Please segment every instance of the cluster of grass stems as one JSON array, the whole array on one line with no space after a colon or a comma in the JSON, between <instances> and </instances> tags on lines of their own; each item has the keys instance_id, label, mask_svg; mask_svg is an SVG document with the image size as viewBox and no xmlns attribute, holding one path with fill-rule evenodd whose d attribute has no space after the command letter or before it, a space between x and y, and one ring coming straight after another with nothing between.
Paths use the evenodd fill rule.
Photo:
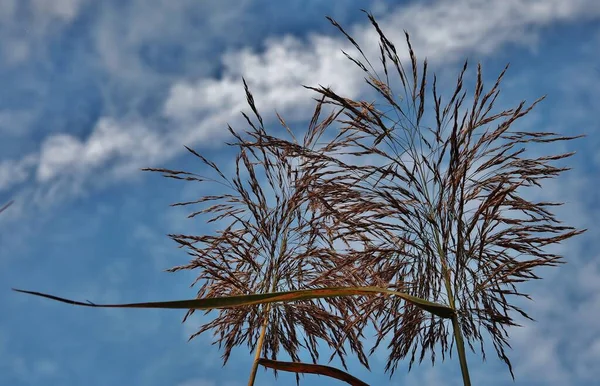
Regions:
<instances>
[{"instance_id":1,"label":"cluster of grass stems","mask_svg":"<svg viewBox=\"0 0 600 386\"><path fill-rule=\"evenodd\" d=\"M278 114L283 129L277 135L267 132L245 80L244 85L253 119L243 113L250 128L242 134L229 127L236 148L235 175L230 178L214 163L187 147L215 176L211 178L179 170L147 168L173 179L216 184L223 193L173 205L199 205L203 207L188 217L205 216L206 221L220 227L218 232L201 236L174 234L169 236L188 251L192 261L169 270L197 269L199 288L196 300L108 305L83 303L31 291L20 291L78 305L97 307L143 307L189 309L186 318L198 309L220 312L191 338L211 329L227 363L233 347L246 343L255 356L248 384L253 386L258 366L297 373L314 373L333 377L354 385L366 384L344 371L319 364L318 343L326 344L346 369L347 348L368 369L368 356L387 338L389 354L385 371L392 375L401 360L422 361L428 354L433 363L438 349L443 357L456 348L464 385L471 385L465 352L478 344L485 360L483 333L487 333L499 358L505 362L512 375L512 366L505 349L509 346L507 327L516 326L515 315L531 318L509 299L529 296L517 289L517 283L537 278L534 268L561 264L563 258L544 249L584 231L560 224L550 210L561 203L530 201L523 197L524 190L569 169L553 165L573 153L529 158L527 146L575 139L551 133L515 131L511 127L540 101L491 114L504 70L486 93L479 65L471 106L464 107L466 92L463 87L466 62L451 96L445 102L437 93L435 75L431 87L432 103L427 104L427 60L420 67L407 36L409 64L403 64L394 45L387 38L371 14L367 14L379 37L381 68L375 69L352 37L334 19L329 19L357 49L359 57L346 56L365 73L365 81L377 92L380 103L349 99L326 87L311 88L318 96L315 111L301 142ZM363 329L374 326L377 341L367 354L363 345ZM299 356L301 347L309 353L312 363L302 363ZM291 358L291 362L278 361L281 349ZM433 111L430 125L423 121L426 111ZM393 83L403 88L400 94L393 93Z\"/></svg>"}]
</instances>

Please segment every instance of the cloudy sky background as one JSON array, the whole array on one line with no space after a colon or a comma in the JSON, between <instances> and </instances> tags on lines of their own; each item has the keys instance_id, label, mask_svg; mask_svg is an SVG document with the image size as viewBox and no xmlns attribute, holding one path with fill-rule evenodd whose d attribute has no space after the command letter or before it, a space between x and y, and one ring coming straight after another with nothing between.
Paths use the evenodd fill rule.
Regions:
<instances>
[{"instance_id":1,"label":"cloudy sky background","mask_svg":"<svg viewBox=\"0 0 600 386\"><path fill-rule=\"evenodd\" d=\"M417 56L427 58L442 82L441 94L447 96L465 57L470 59L472 80L476 62L481 62L489 86L506 63L510 61L498 108L511 106L547 94L548 98L520 123L522 129L588 135L585 139L546 151L579 151L571 161L574 170L547 184L538 196L568 203L558 210L562 219L589 232L558 247L570 264L541 272L545 279L527 286L535 301L525 307L537 321L511 331L517 385L587 385L600 378L600 326L600 274L599 197L596 185L600 162L600 134L596 112L600 110L600 2L593 0L426 1L422 2L367 1L172 1L0 0L0 205L14 198L15 203L0 216L0 385L124 385L229 386L246 384L252 358L246 347L234 351L228 365L222 369L219 350L210 344L210 334L186 342L203 318L196 317L180 325L184 311L83 309L14 293L10 287L26 288L99 303L193 298L193 273L163 273L164 269L187 261L187 255L166 237L167 233L203 234L209 230L203 223L186 219L187 210L167 207L170 203L196 198L208 190L139 171L140 167L167 167L201 172L201 164L182 147L187 144L223 166L231 160L226 124L245 130L240 110L248 111L240 77L245 76L266 123L276 125L275 109L300 132L313 111L312 95L300 85L328 85L349 97L360 98L368 91L360 73L339 51L350 50L344 37L324 18L328 14L342 24L376 61L377 39L360 7L372 11L389 38L404 51L403 28L411 34ZM456 357L432 367L428 361L408 372L401 366L391 380L383 372L387 351L379 350L372 358L372 373L352 364L350 373L373 385L457 385L461 383ZM510 374L491 349L484 364L478 355L469 356L474 384L511 385ZM282 373L276 382L271 372L259 370L257 385L293 384L293 376ZM313 386L339 384L323 377L305 376Z\"/></svg>"}]
</instances>

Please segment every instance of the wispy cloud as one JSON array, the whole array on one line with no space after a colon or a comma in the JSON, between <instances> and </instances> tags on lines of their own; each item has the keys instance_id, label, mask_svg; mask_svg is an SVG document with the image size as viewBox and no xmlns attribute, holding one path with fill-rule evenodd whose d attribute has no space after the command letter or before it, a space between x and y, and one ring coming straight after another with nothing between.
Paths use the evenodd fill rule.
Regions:
<instances>
[{"instance_id":1,"label":"wispy cloud","mask_svg":"<svg viewBox=\"0 0 600 386\"><path fill-rule=\"evenodd\" d=\"M0 27L0 41L2 42L0 50L2 60L9 65L17 65L31 59L35 55L39 55L40 51L45 52L47 39L58 33L61 29L73 22L78 15L81 6L87 0L58 0L49 2L42 0L5 0L0 3L0 19L2 27Z\"/></svg>"},{"instance_id":2,"label":"wispy cloud","mask_svg":"<svg viewBox=\"0 0 600 386\"><path fill-rule=\"evenodd\" d=\"M359 72L339 50L353 51L342 38L312 34L305 42L290 36L266 40L264 52L248 48L226 52L222 58L212 58L210 62L220 62L222 69L219 77L194 77L192 71L170 76L142 64L139 52L147 43L159 41L172 44L182 35L175 21L193 6L188 2L180 3L160 2L151 9L137 3L125 9L125 14L141 13L124 24L121 11L110 7L102 8L99 21L95 26L95 49L104 72L112 79L128 78L124 81L139 86L139 92L148 91L139 83L147 82L167 88L164 100L156 102L159 115L124 120L119 117L104 116L98 120L86 138L80 139L68 133L54 134L44 139L38 154L29 154L26 159L6 160L0 163L2 170L12 169L16 165L25 165L30 169L32 160L38 159L35 175L38 182L45 184L75 175L83 185L88 179L104 173L117 180L133 173L142 165L163 162L176 156L182 149L180 142L190 145L225 136L225 123L238 120L239 111L245 109L245 99L242 91L241 76L247 77L259 105L290 115L289 119L304 117L312 106L310 94L299 86L320 84L329 85L352 98L365 91ZM600 6L594 1L515 1L495 2L465 0L451 3L416 4L392 10L380 20L381 25L397 42L402 40L398 25L410 32L419 52L431 61L443 61L447 64L471 52L489 55L508 43L529 44L535 41L540 29L551 23L590 19L600 16ZM66 24L74 20L83 3L77 1L63 1L51 6L43 6L44 2L32 2L33 17L55 18ZM368 48L367 56L374 57L377 53L373 31L362 23L350 29L362 45ZM217 9L224 25L240 17L240 10L223 12L221 7ZM22 166L14 181L22 181L27 173ZM196 42L185 50L201 49ZM157 122L160 115L171 120ZM169 132L160 125L170 125ZM12 16L14 9L4 13Z\"/></svg>"}]
</instances>

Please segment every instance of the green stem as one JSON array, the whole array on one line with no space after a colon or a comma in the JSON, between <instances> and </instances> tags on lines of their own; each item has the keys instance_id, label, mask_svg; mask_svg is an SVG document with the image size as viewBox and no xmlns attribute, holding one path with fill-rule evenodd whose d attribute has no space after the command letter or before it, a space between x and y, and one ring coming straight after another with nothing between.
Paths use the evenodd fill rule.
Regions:
<instances>
[{"instance_id":1,"label":"green stem","mask_svg":"<svg viewBox=\"0 0 600 386\"><path fill-rule=\"evenodd\" d=\"M465 348L462 333L458 319L457 314L453 314L452 321L455 338L458 354L464 386L470 386L471 384L469 372L467 364Z\"/></svg>"},{"instance_id":2,"label":"green stem","mask_svg":"<svg viewBox=\"0 0 600 386\"><path fill-rule=\"evenodd\" d=\"M257 344L255 355L248 383L248 386L254 386L257 371L259 363L261 351L264 344L264 341L269 320L269 314L272 303L268 303L265 308L264 315L264 319L261 328L261 330ZM279 261L277 260L274 267L275 274L273 276L271 284L271 293L276 292L278 279L277 274L279 267ZM284 235L280 248L279 255L286 250L287 246L287 235Z\"/></svg>"},{"instance_id":3,"label":"green stem","mask_svg":"<svg viewBox=\"0 0 600 386\"><path fill-rule=\"evenodd\" d=\"M464 386L471 386L470 376L468 369L465 349L464 342L460 325L456 311L456 305L451 286L449 270L448 269L444 259L442 259L442 268L445 274L445 285L448 295L450 306L454 311L452 318L453 331L455 339Z\"/></svg>"},{"instance_id":4,"label":"green stem","mask_svg":"<svg viewBox=\"0 0 600 386\"><path fill-rule=\"evenodd\" d=\"M431 226L434 233L436 246L439 254L442 268L442 272L448 297L449 305L454 311L452 318L453 330L459 359L464 386L471 386L470 377L467 364L464 342L456 310L456 306L451 283L450 272L442 246L442 241L439 233L435 226ZM423 168L423 164L417 161L419 158L415 151L412 155L413 159L416 163L417 168L420 178L421 185L424 189L424 194L428 203L432 203L427 186L427 181ZM431 215L432 223L435 223L434 210L430 208L429 217ZM416 150L411 146L411 151Z\"/></svg>"},{"instance_id":5,"label":"green stem","mask_svg":"<svg viewBox=\"0 0 600 386\"><path fill-rule=\"evenodd\" d=\"M256 377L257 369L259 364L260 354L262 350L263 345L269 318L269 314L271 303L268 303L265 308L264 319L261 329L255 352L255 355L248 383L248 386L253 386Z\"/></svg>"},{"instance_id":6,"label":"green stem","mask_svg":"<svg viewBox=\"0 0 600 386\"><path fill-rule=\"evenodd\" d=\"M456 310L456 305L452 289L450 274L445 256L441 247L440 239L437 230L434 230L438 249L438 253L440 257L446 290L448 295L449 305L454 311L452 318L453 331L455 339L464 386L471 386L470 376L467 363L465 347L461 329Z\"/></svg>"}]
</instances>

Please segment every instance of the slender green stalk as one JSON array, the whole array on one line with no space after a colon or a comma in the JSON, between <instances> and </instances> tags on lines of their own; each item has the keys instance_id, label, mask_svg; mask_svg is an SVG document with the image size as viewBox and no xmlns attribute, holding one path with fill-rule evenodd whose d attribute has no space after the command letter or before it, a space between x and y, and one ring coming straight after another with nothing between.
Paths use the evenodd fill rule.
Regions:
<instances>
[{"instance_id":1,"label":"slender green stalk","mask_svg":"<svg viewBox=\"0 0 600 386\"><path fill-rule=\"evenodd\" d=\"M456 312L456 305L454 295L451 284L450 271L445 257L446 257L441 247L439 232L434 227L435 241L438 249L438 253L440 257L445 286L448 297L449 305L454 311L452 318L453 331L463 380L463 386L471 386L470 376L467 363L466 355L462 333L458 319L458 316Z\"/></svg>"},{"instance_id":2,"label":"slender green stalk","mask_svg":"<svg viewBox=\"0 0 600 386\"><path fill-rule=\"evenodd\" d=\"M452 318L452 322L453 330L464 386L471 386L471 384L463 338L456 310L456 304L451 282L450 272L444 251L442 247L442 241L438 229L432 225L431 228L434 234L434 240L440 260L442 270L442 274L450 308L454 311ZM421 179L424 188L424 192L427 202L431 202L424 171L423 170L423 165L418 164L417 169L419 173L418 175ZM427 215L432 219L431 224L435 223L433 208Z\"/></svg>"},{"instance_id":3,"label":"slender green stalk","mask_svg":"<svg viewBox=\"0 0 600 386\"><path fill-rule=\"evenodd\" d=\"M263 346L269 319L269 313L271 304L270 303L266 305L264 319L261 329L255 352L255 355L248 383L248 386L253 386L255 380L260 358L260 354L262 350L262 346Z\"/></svg>"},{"instance_id":4,"label":"slender green stalk","mask_svg":"<svg viewBox=\"0 0 600 386\"><path fill-rule=\"evenodd\" d=\"M255 352L254 360L252 366L248 383L248 386L254 386L257 370L266 333L266 331L269 321L269 314L271 306L271 303L268 303L265 308L264 315L264 319L262 324L261 329ZM273 279L273 283L271 287L271 292L274 292L276 289L277 278L276 277Z\"/></svg>"},{"instance_id":5,"label":"slender green stalk","mask_svg":"<svg viewBox=\"0 0 600 386\"><path fill-rule=\"evenodd\" d=\"M442 247L442 243L440 235L437 228L432 225L431 228L434 234L434 240L440 260L442 270L442 274L450 308L453 310L452 322L453 330L464 386L471 386L470 376L467 363L463 337L462 334L456 311L456 304L454 296L454 292L452 289L450 272L444 251ZM417 168L419 175L424 188L424 192L427 202L431 202L429 192L422 168L424 166L418 163ZM431 223L435 223L434 216L434 211L432 209L428 214L431 220Z\"/></svg>"},{"instance_id":6,"label":"slender green stalk","mask_svg":"<svg viewBox=\"0 0 600 386\"><path fill-rule=\"evenodd\" d=\"M271 307L271 303L266 305L264 313L264 319L261 328L261 330L257 344L255 355L248 383L248 386L254 386L255 379L263 345L269 320L269 314ZM275 292L277 289L277 284L278 280L277 273L279 269L279 260L277 260L274 269L275 274L273 276L271 284L271 292ZM280 245L279 256L286 250L287 246L287 235L284 235L283 237L282 244Z\"/></svg>"},{"instance_id":7,"label":"slender green stalk","mask_svg":"<svg viewBox=\"0 0 600 386\"><path fill-rule=\"evenodd\" d=\"M452 318L453 331L455 339L462 376L464 386L471 386L470 376L467 363L463 337L462 334L456 311L456 305L450 279L450 272L447 266L447 263L444 255L440 247L440 255L442 263L442 269L444 273L445 288L446 288L448 296L449 305L454 311ZM436 238L438 235L436 231Z\"/></svg>"},{"instance_id":8,"label":"slender green stalk","mask_svg":"<svg viewBox=\"0 0 600 386\"><path fill-rule=\"evenodd\" d=\"M464 342L457 315L455 314L452 318L453 329L456 343L461 371L463 379L463 386L470 386L471 384L469 372L467 364Z\"/></svg>"}]
</instances>

